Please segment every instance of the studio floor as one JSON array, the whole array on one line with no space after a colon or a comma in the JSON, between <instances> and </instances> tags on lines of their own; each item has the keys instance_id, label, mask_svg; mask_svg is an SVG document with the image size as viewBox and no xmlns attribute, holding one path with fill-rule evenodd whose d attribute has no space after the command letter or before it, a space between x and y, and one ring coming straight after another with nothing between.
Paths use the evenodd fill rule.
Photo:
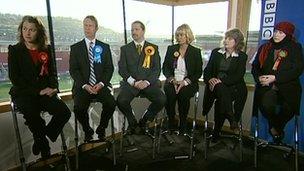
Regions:
<instances>
[{"instance_id":1,"label":"studio floor","mask_svg":"<svg viewBox=\"0 0 304 171\"><path fill-rule=\"evenodd\" d=\"M271 147L260 147L258 151L258 168L253 168L254 164L253 141L245 137L243 139L243 161L240 162L240 148L236 139L226 138L222 138L216 143L210 143L208 150L208 156L206 161L204 158L204 148L202 128L198 128L195 132L195 137L194 142L195 146L193 159L189 159L190 143L189 137L173 134L170 136L174 142L173 144L169 144L165 137L162 135L159 153L156 148L155 159L153 157L152 139L146 135L132 135L135 145L129 145L125 138L123 150L123 154L120 156L120 144L117 140L115 144L117 162L115 166L113 163L113 147L110 145L103 145L88 151L79 153L79 170L88 171L107 171L109 170L120 171L191 171L207 170L214 171L249 171L253 170L268 171L294 171L294 156L288 157L284 157L287 151ZM28 167L28 170L51 170L58 171L65 170L63 160L39 167L33 165ZM304 170L304 158L300 154L299 161L299 171ZM71 170L75 170L75 156L71 156L70 159Z\"/></svg>"}]
</instances>

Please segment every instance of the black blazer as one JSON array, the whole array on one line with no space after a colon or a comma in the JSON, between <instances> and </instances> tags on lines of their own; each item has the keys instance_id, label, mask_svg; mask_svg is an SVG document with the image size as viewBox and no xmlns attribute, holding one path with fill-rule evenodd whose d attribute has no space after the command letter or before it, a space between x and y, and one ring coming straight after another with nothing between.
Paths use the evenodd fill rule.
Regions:
<instances>
[{"instance_id":1,"label":"black blazer","mask_svg":"<svg viewBox=\"0 0 304 171\"><path fill-rule=\"evenodd\" d=\"M161 69L160 58L158 50L158 46L155 45L146 41L145 41L144 45L142 49L141 55L138 54L135 45L134 40L126 45L122 46L121 49L120 59L118 63L119 69L118 73L122 76L124 83L123 81L122 85L128 84L127 79L131 76L136 80L146 80L150 82L151 86L157 85L159 78ZM150 58L151 62L150 68L143 68L142 66L144 61L145 55L145 49L147 46L151 46L154 48L155 52Z\"/></svg>"},{"instance_id":2,"label":"black blazer","mask_svg":"<svg viewBox=\"0 0 304 171\"><path fill-rule=\"evenodd\" d=\"M232 59L229 68L227 72L227 76L226 77L221 79L222 83L226 85L227 86L235 85L239 84L244 83L244 75L246 71L246 68L247 54L241 51L240 51L238 57L232 57ZM208 86L208 81L212 78L216 78L219 72L220 65L221 59L225 57L223 53L217 52L221 49L219 48L215 48L217 49L212 50L209 61L205 69L204 70L204 81Z\"/></svg>"},{"instance_id":3,"label":"black blazer","mask_svg":"<svg viewBox=\"0 0 304 171\"><path fill-rule=\"evenodd\" d=\"M50 45L45 52L47 53L49 58L48 63L48 75L44 76L39 76L42 64L38 63L36 66L33 61L29 51L26 47L24 43L19 43L15 45L9 45L8 50L8 65L9 77L13 85L9 93L12 97L25 96L33 96L38 95L41 90L47 87L54 88L58 89L58 85L56 68L54 62L54 60L51 55L51 49Z\"/></svg>"},{"instance_id":4,"label":"black blazer","mask_svg":"<svg viewBox=\"0 0 304 171\"><path fill-rule=\"evenodd\" d=\"M236 108L240 110L234 112L241 115L246 100L247 94L247 90L246 85L244 79L244 75L246 71L246 68L247 54L241 51L240 51L238 57L232 57L227 73L227 77L221 78L222 83L228 87L231 87L231 90L237 95L237 99L241 101L240 103L238 100L239 107L237 104ZM206 85L205 88L203 107L203 114L206 115L210 110L212 106L215 99L214 93L210 91L209 86L209 80L212 78L217 78L218 72L219 74L220 63L223 58L225 58L225 54L223 54L219 52L220 48L215 48L217 49L212 50L209 61L207 65L204 70L204 81Z\"/></svg>"},{"instance_id":5,"label":"black blazer","mask_svg":"<svg viewBox=\"0 0 304 171\"><path fill-rule=\"evenodd\" d=\"M84 38L83 40L79 42L72 45L71 46L69 64L69 70L70 74L74 81L72 92L73 90L73 92L81 90L83 85L89 83L90 67L88 52L85 40ZM96 40L95 45L98 45L102 47L103 51L101 55L102 57L102 62L100 63L94 63L94 68L96 79L96 83L101 82L106 86L110 85L110 81L112 77L114 69L110 47L109 45L98 40Z\"/></svg>"},{"instance_id":6,"label":"black blazer","mask_svg":"<svg viewBox=\"0 0 304 171\"><path fill-rule=\"evenodd\" d=\"M193 84L198 90L198 79L201 77L202 73L202 67L203 63L202 62L201 50L191 45L189 45L185 53L184 57L186 66L187 74L185 78L183 79L187 78L190 79L192 85ZM175 59L174 53L179 51L180 44L176 44L174 45L168 46L162 70L166 78L173 77L174 77L174 57Z\"/></svg>"}]
</instances>

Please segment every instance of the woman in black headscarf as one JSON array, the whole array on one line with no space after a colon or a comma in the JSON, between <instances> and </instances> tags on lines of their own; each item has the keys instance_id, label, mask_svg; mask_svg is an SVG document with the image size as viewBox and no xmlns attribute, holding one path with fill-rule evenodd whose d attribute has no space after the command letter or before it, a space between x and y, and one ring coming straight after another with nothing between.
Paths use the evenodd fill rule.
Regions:
<instances>
[{"instance_id":1,"label":"woman in black headscarf","mask_svg":"<svg viewBox=\"0 0 304 171\"><path fill-rule=\"evenodd\" d=\"M295 114L299 114L301 95L302 92L299 78L303 70L303 57L301 45L295 41L293 35L295 28L293 24L289 22L281 22L275 25L275 29L273 37L265 44L260 47L252 65L252 73L256 83L255 102L255 113L259 108L262 113L267 119L269 123L269 131L275 142L280 142L284 135L284 128L287 123Z\"/></svg>"}]
</instances>

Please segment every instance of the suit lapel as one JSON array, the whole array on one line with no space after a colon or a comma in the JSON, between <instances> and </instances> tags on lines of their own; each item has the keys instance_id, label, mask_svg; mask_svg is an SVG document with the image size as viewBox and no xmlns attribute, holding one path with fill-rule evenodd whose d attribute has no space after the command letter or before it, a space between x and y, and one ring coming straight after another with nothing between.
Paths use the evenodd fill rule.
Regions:
<instances>
[{"instance_id":1,"label":"suit lapel","mask_svg":"<svg viewBox=\"0 0 304 171\"><path fill-rule=\"evenodd\" d=\"M79 52L81 57L82 57L84 64L89 66L89 59L88 52L85 40L83 38L83 40L80 47Z\"/></svg>"},{"instance_id":2,"label":"suit lapel","mask_svg":"<svg viewBox=\"0 0 304 171\"><path fill-rule=\"evenodd\" d=\"M186 69L189 68L189 66L188 68L190 58L188 57L190 53L191 49L190 51L191 45L189 44L186 50L184 57L185 61Z\"/></svg>"}]
</instances>

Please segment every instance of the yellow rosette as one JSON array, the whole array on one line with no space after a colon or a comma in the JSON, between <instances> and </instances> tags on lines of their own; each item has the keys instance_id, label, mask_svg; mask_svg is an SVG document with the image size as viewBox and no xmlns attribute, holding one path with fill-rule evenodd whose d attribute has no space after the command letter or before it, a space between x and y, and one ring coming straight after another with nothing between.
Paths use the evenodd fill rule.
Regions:
<instances>
[{"instance_id":1,"label":"yellow rosette","mask_svg":"<svg viewBox=\"0 0 304 171\"><path fill-rule=\"evenodd\" d=\"M152 54L153 56L155 52L155 49L151 46L147 46L144 50L145 54L145 58L142 66L144 68L150 68L151 58Z\"/></svg>"}]
</instances>

